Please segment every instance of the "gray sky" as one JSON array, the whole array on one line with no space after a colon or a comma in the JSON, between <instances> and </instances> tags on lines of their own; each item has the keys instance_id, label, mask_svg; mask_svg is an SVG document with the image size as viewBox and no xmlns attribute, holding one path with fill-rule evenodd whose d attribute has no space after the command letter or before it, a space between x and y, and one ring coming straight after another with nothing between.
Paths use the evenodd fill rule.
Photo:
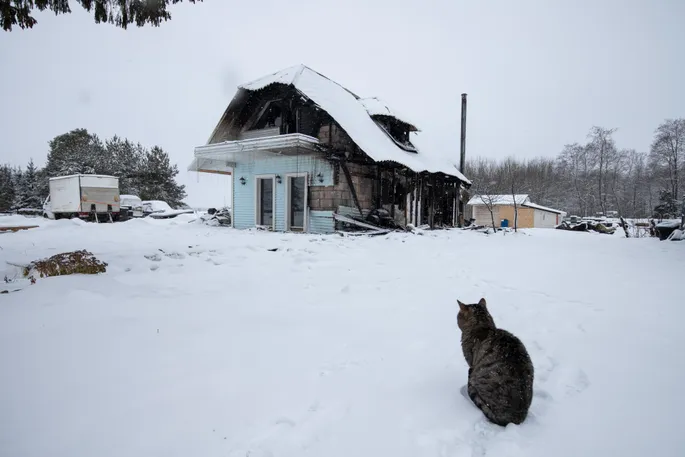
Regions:
<instances>
[{"instance_id":1,"label":"gray sky","mask_svg":"<svg viewBox=\"0 0 685 457\"><path fill-rule=\"evenodd\" d=\"M190 205L219 205L228 194L227 179L185 172L195 146L204 144L235 91L237 85L301 62L364 97L379 96L417 122L422 131L415 140L425 153L459 156L460 93L468 92L467 156L518 157L555 156L567 142L582 141L592 125L617 128L617 146L647 151L655 128L664 118L685 116L685 1L679 0L478 1L347 0L343 2L262 0L253 3L224 0L209 0L199 3L171 6L172 20L159 27L131 28L126 31L95 22L74 2L71 15L38 14L35 29L0 32L0 161L23 166L31 156L40 165L44 164L50 138L81 126L105 139L117 134L148 146L161 145L180 167L179 180L188 186Z\"/></svg>"}]
</instances>

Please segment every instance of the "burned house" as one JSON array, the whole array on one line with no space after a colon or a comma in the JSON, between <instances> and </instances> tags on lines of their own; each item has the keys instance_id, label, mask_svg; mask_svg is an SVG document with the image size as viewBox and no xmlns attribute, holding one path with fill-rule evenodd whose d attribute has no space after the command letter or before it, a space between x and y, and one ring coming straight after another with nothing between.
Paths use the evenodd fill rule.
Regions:
<instances>
[{"instance_id":1,"label":"burned house","mask_svg":"<svg viewBox=\"0 0 685 457\"><path fill-rule=\"evenodd\" d=\"M411 134L419 131L414 123L376 98L363 99L333 81L305 66L298 65L240 86L206 144L195 148L194 158L188 171L232 174L233 224L235 228L265 227L271 230L325 233L369 225L380 209L399 226L413 225L450 226L457 225L460 192L471 184L450 161L420 151L412 144Z\"/></svg>"}]
</instances>

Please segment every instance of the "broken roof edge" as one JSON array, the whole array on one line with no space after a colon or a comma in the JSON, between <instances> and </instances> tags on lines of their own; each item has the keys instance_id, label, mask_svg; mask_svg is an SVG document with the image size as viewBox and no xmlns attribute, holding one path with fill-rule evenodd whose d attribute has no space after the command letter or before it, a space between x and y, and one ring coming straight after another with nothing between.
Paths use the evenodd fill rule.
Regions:
<instances>
[{"instance_id":1,"label":"broken roof edge","mask_svg":"<svg viewBox=\"0 0 685 457\"><path fill-rule=\"evenodd\" d=\"M238 89L242 89L250 91L257 91L265 88L273 84L291 85L295 87L298 80L305 70L308 70L322 77L339 86L354 96L357 100L361 100L361 98L353 92L340 84L315 70L303 64L298 64L256 79L238 86Z\"/></svg>"},{"instance_id":2,"label":"broken roof edge","mask_svg":"<svg viewBox=\"0 0 685 457\"><path fill-rule=\"evenodd\" d=\"M413 132L418 132L422 131L417 127L417 124L412 121L405 115L392 108L383 100L377 97L367 97L359 99L360 102L370 116L385 116L393 118L400 122L409 125Z\"/></svg>"}]
</instances>

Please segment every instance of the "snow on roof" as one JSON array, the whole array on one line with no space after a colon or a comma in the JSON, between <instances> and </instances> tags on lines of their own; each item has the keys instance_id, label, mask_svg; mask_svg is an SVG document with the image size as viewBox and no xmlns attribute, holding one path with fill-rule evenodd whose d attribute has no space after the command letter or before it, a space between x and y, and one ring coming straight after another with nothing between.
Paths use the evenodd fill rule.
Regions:
<instances>
[{"instance_id":1,"label":"snow on roof","mask_svg":"<svg viewBox=\"0 0 685 457\"><path fill-rule=\"evenodd\" d=\"M495 195L485 195L483 196L477 195L471 198L467 204L470 205L484 205L483 198L489 203L491 202L496 205L514 205L514 199L511 194L497 194ZM528 200L529 196L528 194L516 194L516 205L522 205Z\"/></svg>"},{"instance_id":2,"label":"snow on roof","mask_svg":"<svg viewBox=\"0 0 685 457\"><path fill-rule=\"evenodd\" d=\"M540 210L559 214L566 214L566 212L559 210L554 209L540 205L529 202L525 202L524 204L523 202L523 206L529 207Z\"/></svg>"},{"instance_id":3,"label":"snow on roof","mask_svg":"<svg viewBox=\"0 0 685 457\"><path fill-rule=\"evenodd\" d=\"M173 211L173 209L167 202L159 200L145 200L147 201L142 201L142 204L150 207L151 210L156 212L159 211Z\"/></svg>"},{"instance_id":4,"label":"snow on roof","mask_svg":"<svg viewBox=\"0 0 685 457\"><path fill-rule=\"evenodd\" d=\"M78 177L86 177L107 178L114 178L118 179L118 177L110 175L94 174L90 174L82 173L80 174L74 174L58 176L54 177L50 177L49 180L58 180L71 178Z\"/></svg>"},{"instance_id":5,"label":"snow on roof","mask_svg":"<svg viewBox=\"0 0 685 457\"><path fill-rule=\"evenodd\" d=\"M467 184L472 184L458 169L456 163L449 159L406 151L401 148L373 121L364 105L359 101L359 97L344 87L304 65L297 65L242 85L238 88L248 90L258 90L277 83L293 86L334 118L356 144L370 157L377 162L392 161L403 165L417 172L427 171L433 173L439 172L456 177Z\"/></svg>"},{"instance_id":6,"label":"snow on roof","mask_svg":"<svg viewBox=\"0 0 685 457\"><path fill-rule=\"evenodd\" d=\"M364 107L369 115L374 116L378 115L394 117L396 119L407 124L415 130L420 131L414 122L404 115L399 113L395 110L390 108L384 101L376 97L371 97L358 100Z\"/></svg>"}]
</instances>

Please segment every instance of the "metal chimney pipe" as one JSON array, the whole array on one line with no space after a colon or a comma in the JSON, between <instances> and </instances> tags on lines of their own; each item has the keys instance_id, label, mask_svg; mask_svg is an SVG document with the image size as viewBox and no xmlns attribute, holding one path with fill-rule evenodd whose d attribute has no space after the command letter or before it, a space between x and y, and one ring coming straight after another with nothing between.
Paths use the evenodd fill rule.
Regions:
<instances>
[{"instance_id":1,"label":"metal chimney pipe","mask_svg":"<svg viewBox=\"0 0 685 457\"><path fill-rule=\"evenodd\" d=\"M461 111L461 124L460 147L460 164L459 169L462 174L464 174L465 164L465 147L466 125L467 93L461 93L462 100ZM458 227L464 227L464 203L461 197L461 186L459 186L457 190L458 208L458 218L457 223Z\"/></svg>"},{"instance_id":2,"label":"metal chimney pipe","mask_svg":"<svg viewBox=\"0 0 685 457\"><path fill-rule=\"evenodd\" d=\"M461 127L460 150L460 171L463 175L465 164L465 149L466 127L466 120L467 100L467 96L466 92L461 94L462 99L461 110Z\"/></svg>"}]
</instances>

